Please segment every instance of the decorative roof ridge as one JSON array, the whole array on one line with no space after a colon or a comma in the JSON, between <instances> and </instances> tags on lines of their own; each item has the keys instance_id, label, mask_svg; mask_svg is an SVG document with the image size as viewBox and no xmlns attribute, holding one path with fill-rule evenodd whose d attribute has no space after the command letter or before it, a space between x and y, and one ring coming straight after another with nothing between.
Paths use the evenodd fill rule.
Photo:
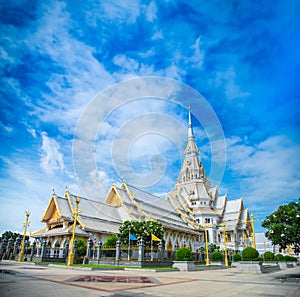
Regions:
<instances>
[{"instance_id":1,"label":"decorative roof ridge","mask_svg":"<svg viewBox=\"0 0 300 297\"><path fill-rule=\"evenodd\" d=\"M102 218L91 216L86 215L82 215L80 214L79 216L84 219L90 219L99 221L103 222L107 222L115 224L119 224L118 222L114 221L109 221Z\"/></svg>"},{"instance_id":2,"label":"decorative roof ridge","mask_svg":"<svg viewBox=\"0 0 300 297\"><path fill-rule=\"evenodd\" d=\"M140 191L146 193L150 195L158 198L162 200L166 200L167 199L163 197L163 198L148 192L144 190L130 184L126 183L127 186L130 187L131 187Z\"/></svg>"},{"instance_id":3,"label":"decorative roof ridge","mask_svg":"<svg viewBox=\"0 0 300 297\"><path fill-rule=\"evenodd\" d=\"M102 201L100 201L93 199L85 197L83 197L73 194L69 193L70 197L71 197L71 196L76 198L77 197L84 200L89 202L93 202L103 205L113 208L118 208L122 206L114 206L110 204L106 203ZM119 190L123 190L118 188L117 188Z\"/></svg>"}]
</instances>

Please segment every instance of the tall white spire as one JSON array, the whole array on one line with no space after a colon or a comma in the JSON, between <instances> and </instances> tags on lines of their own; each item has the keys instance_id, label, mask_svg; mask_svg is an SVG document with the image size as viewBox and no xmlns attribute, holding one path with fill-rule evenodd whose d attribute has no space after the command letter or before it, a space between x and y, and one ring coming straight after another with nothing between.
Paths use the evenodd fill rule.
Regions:
<instances>
[{"instance_id":1,"label":"tall white spire","mask_svg":"<svg viewBox=\"0 0 300 297\"><path fill-rule=\"evenodd\" d=\"M188 141L193 140L194 140L193 127L192 128L191 113L191 108L189 105L188 110Z\"/></svg>"}]
</instances>

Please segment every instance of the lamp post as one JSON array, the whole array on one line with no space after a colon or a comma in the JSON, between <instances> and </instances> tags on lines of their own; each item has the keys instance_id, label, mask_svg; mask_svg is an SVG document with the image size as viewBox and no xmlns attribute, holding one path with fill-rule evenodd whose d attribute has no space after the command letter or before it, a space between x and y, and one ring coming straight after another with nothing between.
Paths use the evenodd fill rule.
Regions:
<instances>
[{"instance_id":1,"label":"lamp post","mask_svg":"<svg viewBox=\"0 0 300 297\"><path fill-rule=\"evenodd\" d=\"M24 252L25 240L27 227L29 226L29 220L30 212L28 211L25 212L26 216L26 219L24 225L24 232L22 242L21 248L21 252L20 252L18 261L21 262L23 261Z\"/></svg>"},{"instance_id":2,"label":"lamp post","mask_svg":"<svg viewBox=\"0 0 300 297\"><path fill-rule=\"evenodd\" d=\"M224 254L225 262L225 266L228 267L228 260L227 255L226 240L226 222L224 222L222 223L224 235Z\"/></svg>"},{"instance_id":3,"label":"lamp post","mask_svg":"<svg viewBox=\"0 0 300 297\"><path fill-rule=\"evenodd\" d=\"M206 265L210 265L210 262L208 250L208 242L206 224L206 219L204 219L204 224L205 238L206 254Z\"/></svg>"},{"instance_id":4,"label":"lamp post","mask_svg":"<svg viewBox=\"0 0 300 297\"><path fill-rule=\"evenodd\" d=\"M72 211L73 217L74 217L73 230L72 236L70 244L70 251L68 259L68 266L72 266L74 261L74 246L75 234L77 219L78 213L79 215L78 207L80 200L79 196L78 198L77 196L75 201L76 203L75 210Z\"/></svg>"}]
</instances>

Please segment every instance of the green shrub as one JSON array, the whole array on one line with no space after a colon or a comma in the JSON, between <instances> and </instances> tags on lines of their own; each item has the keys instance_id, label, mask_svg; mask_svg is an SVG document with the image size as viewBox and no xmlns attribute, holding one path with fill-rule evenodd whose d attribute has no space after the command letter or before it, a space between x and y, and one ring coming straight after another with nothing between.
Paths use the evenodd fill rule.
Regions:
<instances>
[{"instance_id":1,"label":"green shrub","mask_svg":"<svg viewBox=\"0 0 300 297\"><path fill-rule=\"evenodd\" d=\"M255 248L251 247L249 247L245 248L242 252L242 260L245 261L254 261L258 258L259 254L259 253Z\"/></svg>"},{"instance_id":2,"label":"green shrub","mask_svg":"<svg viewBox=\"0 0 300 297\"><path fill-rule=\"evenodd\" d=\"M267 261L273 261L275 257L274 253L270 251L266 251L263 256L264 260Z\"/></svg>"},{"instance_id":3,"label":"green shrub","mask_svg":"<svg viewBox=\"0 0 300 297\"><path fill-rule=\"evenodd\" d=\"M263 261L263 257L259 256L253 260L257 261Z\"/></svg>"},{"instance_id":4,"label":"green shrub","mask_svg":"<svg viewBox=\"0 0 300 297\"><path fill-rule=\"evenodd\" d=\"M176 251L176 260L179 261L191 261L192 259L192 251L188 248L184 247L179 249Z\"/></svg>"},{"instance_id":5,"label":"green shrub","mask_svg":"<svg viewBox=\"0 0 300 297\"><path fill-rule=\"evenodd\" d=\"M223 260L223 256L222 252L215 252L211 253L211 260L214 261L221 261Z\"/></svg>"},{"instance_id":6,"label":"green shrub","mask_svg":"<svg viewBox=\"0 0 300 297\"><path fill-rule=\"evenodd\" d=\"M84 239L80 238L77 241L77 255L80 256L84 256L86 255L87 245Z\"/></svg>"},{"instance_id":7,"label":"green shrub","mask_svg":"<svg viewBox=\"0 0 300 297\"><path fill-rule=\"evenodd\" d=\"M281 254L276 254L274 258L276 261L285 261L284 256Z\"/></svg>"},{"instance_id":8,"label":"green shrub","mask_svg":"<svg viewBox=\"0 0 300 297\"><path fill-rule=\"evenodd\" d=\"M297 258L292 256L286 255L285 254L284 259L286 262L297 262Z\"/></svg>"},{"instance_id":9,"label":"green shrub","mask_svg":"<svg viewBox=\"0 0 300 297\"><path fill-rule=\"evenodd\" d=\"M241 261L241 257L242 258L240 254L234 254L233 256L233 260L236 262Z\"/></svg>"}]
</instances>

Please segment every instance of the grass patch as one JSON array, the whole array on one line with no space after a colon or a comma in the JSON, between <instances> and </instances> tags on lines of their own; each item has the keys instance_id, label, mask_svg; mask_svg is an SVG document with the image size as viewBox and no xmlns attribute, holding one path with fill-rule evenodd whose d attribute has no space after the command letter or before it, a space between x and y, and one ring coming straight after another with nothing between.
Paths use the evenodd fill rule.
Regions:
<instances>
[{"instance_id":1,"label":"grass patch","mask_svg":"<svg viewBox=\"0 0 300 297\"><path fill-rule=\"evenodd\" d=\"M94 269L120 269L129 268L136 269L153 270L157 270L161 271L168 270L178 270L170 266L166 267L147 267L127 266L123 266L107 265L87 264L74 264L73 267L93 268ZM62 262L35 262L37 261L33 262L37 265L40 265L45 266L50 264L52 265L67 266L67 264Z\"/></svg>"},{"instance_id":2,"label":"grass patch","mask_svg":"<svg viewBox=\"0 0 300 297\"><path fill-rule=\"evenodd\" d=\"M79 267L91 268L106 269L113 269L120 268L124 268L127 266L123 266L119 265L121 266L111 265L105 265L89 264L75 264L72 266Z\"/></svg>"},{"instance_id":3,"label":"grass patch","mask_svg":"<svg viewBox=\"0 0 300 297\"><path fill-rule=\"evenodd\" d=\"M68 265L64 262L45 262L33 261L31 261L37 265L48 265L50 264L63 266L67 266Z\"/></svg>"},{"instance_id":4,"label":"grass patch","mask_svg":"<svg viewBox=\"0 0 300 297\"><path fill-rule=\"evenodd\" d=\"M177 269L170 266L166 267L134 267L136 266L132 267L128 266L128 267L125 268L129 268L135 269L150 270L165 271L167 271L172 270L177 271Z\"/></svg>"}]
</instances>

